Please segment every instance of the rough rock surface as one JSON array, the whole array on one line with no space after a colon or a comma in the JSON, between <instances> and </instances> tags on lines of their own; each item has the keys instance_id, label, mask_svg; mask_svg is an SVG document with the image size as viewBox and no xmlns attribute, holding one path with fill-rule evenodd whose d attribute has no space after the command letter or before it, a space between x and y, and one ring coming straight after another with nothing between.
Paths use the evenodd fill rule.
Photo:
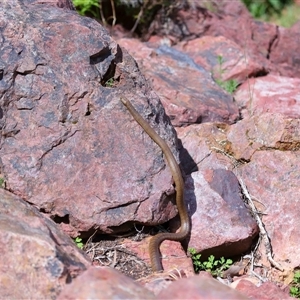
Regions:
<instances>
[{"instance_id":1,"label":"rough rock surface","mask_svg":"<svg viewBox=\"0 0 300 300\"><path fill-rule=\"evenodd\" d=\"M289 29L280 27L278 29L277 38L272 45L270 52L270 60L272 64L276 65L281 75L291 77L300 77L300 56L299 51L296 50L300 48L300 43L299 39L294 37L299 35L300 27L300 21L299 21Z\"/></svg>"},{"instance_id":2,"label":"rough rock surface","mask_svg":"<svg viewBox=\"0 0 300 300\"><path fill-rule=\"evenodd\" d=\"M137 283L123 275L110 268L103 267L101 268L91 268L74 280L71 284L67 285L58 298L59 300L68 299L249 299L239 292L217 281L206 274L201 274L189 278L181 279L177 278L175 282L170 282L171 276L168 282L163 274L158 274L150 279L153 283L163 280L167 283L165 289L158 293L156 295L145 288L139 283Z\"/></svg>"},{"instance_id":3,"label":"rough rock surface","mask_svg":"<svg viewBox=\"0 0 300 300\"><path fill-rule=\"evenodd\" d=\"M227 136L228 150L234 155L235 159L240 160L250 161L254 153L261 150L274 149L282 151L291 150L295 151L300 149L300 120L289 118L282 114L276 113L262 113L264 114L253 115L252 117L244 119L231 126L228 130Z\"/></svg>"},{"instance_id":4,"label":"rough rock surface","mask_svg":"<svg viewBox=\"0 0 300 300\"><path fill-rule=\"evenodd\" d=\"M295 38L299 33L300 27L300 22L296 23L293 27L288 29L280 27L276 25L259 21L253 19L243 3L240 1L232 1L222 0L209 2L204 0L193 2L195 7L189 7L174 9L172 14L168 15L168 27L162 22L164 11L162 10L157 16L150 27L149 31L153 36L148 35L151 41L157 40L158 36L168 39L171 43L176 44L180 41L196 41L198 37L209 36L224 37L234 42L239 45L245 54L245 57L250 58L249 62L254 61L260 66L263 71L290 77L300 77L299 66L299 39ZM212 7L207 7L211 3ZM250 67L253 64L249 63Z\"/></svg>"},{"instance_id":5,"label":"rough rock surface","mask_svg":"<svg viewBox=\"0 0 300 300\"><path fill-rule=\"evenodd\" d=\"M130 39L121 39L117 42L128 50L137 60L144 74L150 79L155 90L159 96L174 126L185 126L196 123L213 122L221 122L231 124L238 119L239 115L236 105L233 101L233 98L217 85L210 74L210 70L206 70L200 65L195 63L193 59L184 53L166 45L158 47L151 47L151 44L145 44L136 40Z\"/></svg>"},{"instance_id":6,"label":"rough rock surface","mask_svg":"<svg viewBox=\"0 0 300 300\"><path fill-rule=\"evenodd\" d=\"M236 287L236 290L240 291L240 292L249 297L249 299L271 300L284 299L289 300L296 299L289 296L288 293L283 291L273 283L271 282L266 282L261 285L258 287L254 284L249 281L244 279L245 280L241 279L238 283Z\"/></svg>"},{"instance_id":7,"label":"rough rock surface","mask_svg":"<svg viewBox=\"0 0 300 300\"><path fill-rule=\"evenodd\" d=\"M1 80L1 116L0 125L2 130L0 155L1 159L1 171L6 181L6 188L37 206L44 212L52 216L64 229L74 236L80 231L87 231L93 228L109 233L131 228L133 222L149 224L162 223L175 216L176 211L173 204L169 201L174 195L170 170L165 165L162 153L135 121L120 101L120 95L126 94L135 106L170 145L176 154L174 129L172 128L156 95L150 90L132 58L113 41L105 29L96 22L88 18L82 18L76 12L60 9L56 7L30 5L14 0L9 4L5 2L0 8L2 46L0 51L2 75ZM105 83L109 78L113 78L114 88ZM152 180L144 180L148 175Z\"/></svg>"},{"instance_id":8,"label":"rough rock surface","mask_svg":"<svg viewBox=\"0 0 300 300\"><path fill-rule=\"evenodd\" d=\"M238 181L233 173L224 169L215 169L212 167L192 174L186 182L186 200L190 207L190 211L193 228L189 242L189 246L194 248L199 252L206 257L212 254L218 257L223 256L235 256L247 251L251 247L253 239L258 234L258 229L254 220L247 209L241 197ZM189 203L193 198L195 203Z\"/></svg>"},{"instance_id":9,"label":"rough rock surface","mask_svg":"<svg viewBox=\"0 0 300 300\"><path fill-rule=\"evenodd\" d=\"M300 222L299 218L300 210L300 192L299 188L300 172L300 151L261 150L254 153L249 163L240 168L240 175L247 187L251 196L258 201L260 210L264 213L262 219L266 229L272 242L272 247L274 254L274 259L279 262L289 262L289 265L294 268L300 265L299 241L300 237ZM261 247L261 253L266 253L262 242Z\"/></svg>"},{"instance_id":10,"label":"rough rock surface","mask_svg":"<svg viewBox=\"0 0 300 300\"><path fill-rule=\"evenodd\" d=\"M27 0L27 3L39 5L41 4L46 5L44 4L49 5L56 6L62 8L73 10L75 10L75 8L73 4L72 0Z\"/></svg>"},{"instance_id":11,"label":"rough rock surface","mask_svg":"<svg viewBox=\"0 0 300 300\"><path fill-rule=\"evenodd\" d=\"M159 299L195 299L199 300L218 299L250 299L237 291L219 282L216 279L210 278L205 275L203 276L200 274L187 279L182 279L178 281L174 282L161 292L157 297Z\"/></svg>"},{"instance_id":12,"label":"rough rock surface","mask_svg":"<svg viewBox=\"0 0 300 300\"><path fill-rule=\"evenodd\" d=\"M198 124L190 126L186 128L178 128L176 129L180 143L180 157L182 164L182 168L187 175L198 171L204 163L208 168L210 163L212 163L214 168L223 168L231 170L231 166L230 161L212 150L221 149L225 148L229 146L226 137L226 133L230 127L226 124L214 123L206 123L202 124ZM211 159L207 160L208 157L212 157Z\"/></svg>"},{"instance_id":13,"label":"rough rock surface","mask_svg":"<svg viewBox=\"0 0 300 300\"><path fill-rule=\"evenodd\" d=\"M174 9L173 13L168 16L168 27L161 21L163 17L164 11L161 11L151 25L149 30L149 34L167 37L175 44L183 40L187 41L196 39L203 36L222 36L236 43L266 71L278 72L276 65L270 63L268 59L270 48L277 37L277 26L275 25L253 20L249 12L241 1L230 1L222 0L213 2L213 6L210 10L205 8L208 2L204 0L195 2L195 6L190 8L186 7L182 8Z\"/></svg>"},{"instance_id":14,"label":"rough rock surface","mask_svg":"<svg viewBox=\"0 0 300 300\"><path fill-rule=\"evenodd\" d=\"M297 209L299 178L299 162L300 132L299 119L288 118L282 114L264 113L242 120L231 126L217 126L213 124L194 125L184 129L177 129L182 143L181 155L188 153L192 157L183 161L187 168L186 173L191 174L186 181L186 198L189 202L192 219L193 228L189 245L197 245L202 251L206 240L212 244L214 239L209 237L209 233L216 223L215 233L210 236L215 236L220 244L226 245L226 239L222 241L220 232L228 234L232 234L236 237L242 237L241 232L235 231L237 224L245 231L243 236L249 238L244 245L242 239L237 241L241 247L251 244L250 236L254 236L256 232L249 217L242 217L241 211L236 210L236 215L240 222L236 222L236 218L230 218L226 225L226 218L239 207L238 202L243 207L243 202L239 195L240 187L233 180L234 176L224 169L234 170L234 166L238 166L238 161L249 161L249 163L240 165L237 169L237 174L246 184L250 193L258 202L258 206L266 215L262 218L271 237L275 257L281 261L290 259L290 267L296 267L300 262L296 244L296 240L300 238L298 219L296 215L300 213ZM212 182L217 182L219 186L219 195L213 193ZM230 206L226 199L237 201L235 205ZM220 215L208 218L210 211ZM222 202L225 206L219 210L215 207ZM230 212L223 213L227 204ZM214 153L218 149L224 152L218 154ZM208 248L211 253L217 250ZM241 249L235 245L237 252ZM261 252L265 254L265 250L261 248ZM229 158L223 154L229 153ZM291 205L291 196L293 200Z\"/></svg>"},{"instance_id":15,"label":"rough rock surface","mask_svg":"<svg viewBox=\"0 0 300 300\"><path fill-rule=\"evenodd\" d=\"M1 298L6 299L55 299L66 284L70 282L90 265L89 261L82 251L79 250L73 241L69 237L59 230L57 224L43 216L38 210L21 199L6 191L0 188L0 249L1 253L0 260L0 290Z\"/></svg>"},{"instance_id":16,"label":"rough rock surface","mask_svg":"<svg viewBox=\"0 0 300 300\"><path fill-rule=\"evenodd\" d=\"M182 148L181 153L185 149L197 162L195 163L196 169L186 178L185 193L185 199L188 205L193 227L189 241L189 247L193 247L204 255L226 256L230 253L231 256L240 254L248 250L252 243L253 238L257 235L258 229L254 220L249 213L241 197L239 184L237 179L232 171L229 170L234 168L231 162L211 152L217 143L218 138L222 135L213 124L205 124L201 125L192 125L187 128L179 130L179 137L182 143ZM186 171L190 174L190 169Z\"/></svg>"},{"instance_id":17,"label":"rough rock surface","mask_svg":"<svg viewBox=\"0 0 300 300\"><path fill-rule=\"evenodd\" d=\"M249 79L239 88L235 94L235 99L241 110L242 117L255 114L257 115L264 112L277 113L281 113L292 118L300 118L300 94L299 90L300 78L291 78L273 75L267 75L267 76Z\"/></svg>"},{"instance_id":18,"label":"rough rock surface","mask_svg":"<svg viewBox=\"0 0 300 300\"><path fill-rule=\"evenodd\" d=\"M76 299L155 299L154 294L131 279L109 267L103 267L97 268L93 267L88 269L85 273L78 277L64 289L57 299L61 300Z\"/></svg>"},{"instance_id":19,"label":"rough rock surface","mask_svg":"<svg viewBox=\"0 0 300 300\"><path fill-rule=\"evenodd\" d=\"M228 39L223 36L219 36L215 37L210 35L188 41L181 42L173 47L187 54L200 66L211 72L214 78L224 81L232 79L236 80L238 82L244 82L247 78L252 77L258 74L262 74L267 71L252 57L249 57L247 51L231 40Z\"/></svg>"}]
</instances>

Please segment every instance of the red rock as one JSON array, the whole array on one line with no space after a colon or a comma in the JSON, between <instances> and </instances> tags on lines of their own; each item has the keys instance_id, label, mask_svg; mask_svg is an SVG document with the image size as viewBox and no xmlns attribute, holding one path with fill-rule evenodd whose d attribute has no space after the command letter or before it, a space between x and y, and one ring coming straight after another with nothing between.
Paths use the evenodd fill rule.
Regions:
<instances>
[{"instance_id":1,"label":"red rock","mask_svg":"<svg viewBox=\"0 0 300 300\"><path fill-rule=\"evenodd\" d=\"M211 72L214 78L224 81L234 79L238 82L243 82L250 76L254 76L257 74L265 72L262 66L251 57L249 57L247 51L232 41L222 36L215 37L211 36L205 36L200 38L189 41L182 42L175 46L175 48L187 53L195 62ZM222 63L220 63L218 56L222 58Z\"/></svg>"},{"instance_id":2,"label":"red rock","mask_svg":"<svg viewBox=\"0 0 300 300\"><path fill-rule=\"evenodd\" d=\"M277 39L275 41L272 45L270 52L270 60L273 64L277 66L279 72L282 76L293 77L300 77L300 55L298 50L300 46L300 42L298 38L294 38L300 34L300 21L299 21L290 28L278 27Z\"/></svg>"},{"instance_id":3,"label":"red rock","mask_svg":"<svg viewBox=\"0 0 300 300\"><path fill-rule=\"evenodd\" d=\"M243 17L248 21L250 18L250 14L245 6L242 2L222 1L214 2L209 10L207 7L207 1L202 1L200 0L196 2L189 1L194 5L179 6L173 9L172 14L169 15L169 23L167 27L161 22L161 18L164 14L163 9L158 13L150 26L148 35L153 34L164 36L168 35L172 36L178 40L189 39L189 40L197 38L204 35L208 31L210 31L210 35L220 35L227 36L224 34L211 34L211 27L215 24L212 30L218 30L223 33L235 30L234 31L236 39L238 32L241 36L243 34L236 29L241 23L236 22L236 18ZM215 23L227 17L226 22L223 23L224 28L218 28ZM228 24L230 22L233 24Z\"/></svg>"},{"instance_id":4,"label":"red rock","mask_svg":"<svg viewBox=\"0 0 300 300\"><path fill-rule=\"evenodd\" d=\"M218 257L223 256L232 256L239 255L248 250L252 243L252 241L258 232L257 226L244 204L240 196L240 191L237 179L233 173L224 169L203 169L196 173L192 173L186 182L186 200L189 204L193 227L189 243L189 247L195 248L197 252L201 252L205 257L212 254Z\"/></svg>"},{"instance_id":5,"label":"red rock","mask_svg":"<svg viewBox=\"0 0 300 300\"><path fill-rule=\"evenodd\" d=\"M204 255L227 256L232 256L240 254L247 250L251 246L252 242L258 231L257 225L249 213L240 195L240 188L237 180L234 174L230 171L233 167L230 161L228 161L208 148L209 140L222 136L223 134L217 130L216 126L212 124L205 124L192 126L180 131L179 136L182 142L183 149L189 153L195 162L197 167L191 175L186 178L185 191L185 199L188 205L191 217L192 227L191 236L189 240L189 247L193 247ZM206 140L207 135L211 137Z\"/></svg>"},{"instance_id":6,"label":"red rock","mask_svg":"<svg viewBox=\"0 0 300 300\"><path fill-rule=\"evenodd\" d=\"M262 220L270 238L274 255L275 261L282 262L289 262L289 266L292 268L299 266L300 262L299 242L300 236L299 216L300 214L300 192L299 188L300 182L300 151L261 150L254 153L249 163L240 167L239 173L247 187L249 193L255 202L263 213ZM266 263L265 250L262 242L260 245L260 252L264 257L264 263Z\"/></svg>"},{"instance_id":7,"label":"red rock","mask_svg":"<svg viewBox=\"0 0 300 300\"><path fill-rule=\"evenodd\" d=\"M59 300L78 299L155 299L154 293L153 294L138 283L113 269L108 267L91 267L89 269L76 279L64 289L57 299Z\"/></svg>"},{"instance_id":8,"label":"red rock","mask_svg":"<svg viewBox=\"0 0 300 300\"><path fill-rule=\"evenodd\" d=\"M35 4L39 5L39 4L56 6L62 8L70 9L71 10L75 10L75 8L71 0L27 0L27 2L31 4Z\"/></svg>"},{"instance_id":9,"label":"red rock","mask_svg":"<svg viewBox=\"0 0 300 300\"><path fill-rule=\"evenodd\" d=\"M5 191L1 187L0 192L0 249L1 253L0 258L0 291L2 299L56 299L57 296L67 283L71 281L88 267L90 263L82 251L78 249L74 242L67 236L59 230L57 225L51 220L44 217L38 210L21 199L10 193Z\"/></svg>"},{"instance_id":10,"label":"red rock","mask_svg":"<svg viewBox=\"0 0 300 300\"><path fill-rule=\"evenodd\" d=\"M197 124L190 126L186 128L176 128L177 134L178 132L178 137L181 143L180 148L180 155L182 167L186 174L190 174L199 170L199 167L204 164L208 167L212 163L215 168L221 168L225 166L226 168L230 168L230 164L229 161L224 160L222 156L217 154L211 150L213 147L221 150L223 145L226 140L226 133L230 127L226 124L210 123L205 123L203 124ZM214 155L213 159L209 159L210 155ZM220 157L215 157L215 155ZM208 160L208 164L206 163Z\"/></svg>"},{"instance_id":11,"label":"red rock","mask_svg":"<svg viewBox=\"0 0 300 300\"><path fill-rule=\"evenodd\" d=\"M287 295L289 294L282 291L282 290L273 283L271 282L266 282L259 286L258 287L249 281L244 279L240 280L236 287L236 290L240 291L251 299L270 300L285 299L291 299L289 300L295 299Z\"/></svg>"},{"instance_id":12,"label":"red rock","mask_svg":"<svg viewBox=\"0 0 300 300\"><path fill-rule=\"evenodd\" d=\"M230 150L236 159L251 160L252 155L257 151L264 149L275 149L284 151L289 150L296 150L300 148L300 123L299 119L292 119L277 113L263 113L242 120L231 126L227 134L227 140L231 143Z\"/></svg>"},{"instance_id":13,"label":"red rock","mask_svg":"<svg viewBox=\"0 0 300 300\"><path fill-rule=\"evenodd\" d=\"M283 28L273 24L256 20L252 17L244 4L240 1L217 1L209 3L206 1L199 1L194 2L190 1L189 5L179 5L172 8L172 13L167 15L165 9L161 9L155 17L144 39L157 43L166 43L173 46L181 42L194 44L197 39L213 39L213 37L225 38L237 44L241 49L244 54L244 62L248 65L248 69L244 72L239 74L239 79L244 78L248 72L250 76L266 74L270 72L276 75L280 75L290 77L300 77L299 64L299 40L294 37L299 35L300 29L300 21L290 28ZM230 48L226 46L222 49L214 48L225 56L230 55ZM211 48L206 52L202 53L205 58L200 61L209 62L209 54L213 52ZM168 19L168 27L165 22L166 18ZM236 45L232 49L236 52ZM232 59L228 60L232 63Z\"/></svg>"},{"instance_id":14,"label":"red rock","mask_svg":"<svg viewBox=\"0 0 300 300\"><path fill-rule=\"evenodd\" d=\"M256 78L252 78L247 81L241 86L239 88L235 94L235 99L242 110L243 117L254 114L258 115L264 112L276 113L280 113L292 118L299 118L300 114L300 98L299 89L300 79L295 78L291 78L273 75L267 75L267 76Z\"/></svg>"},{"instance_id":15,"label":"red rock","mask_svg":"<svg viewBox=\"0 0 300 300\"><path fill-rule=\"evenodd\" d=\"M232 188L225 190L230 193L230 200L238 199L238 186L229 179L234 177L223 169L221 178L215 177L216 171L225 168L231 171L236 159L250 160L250 162L238 168L240 177L246 184L256 204L267 215L263 215L263 221L270 235L275 256L279 261L290 260L290 267L293 268L299 265L299 256L297 250L297 241L300 237L297 222L299 213L297 203L299 196L299 158L300 132L299 120L286 117L280 114L266 113L242 120L233 125L218 128L216 124L204 124L191 126L187 128L178 130L182 145L181 154L182 160L188 168L187 173L194 172L186 179L186 198L190 203L193 227L191 239L189 245L191 247L198 242L198 248L201 252L207 240L207 250L211 247L208 242L212 243L213 238L209 239L209 235L221 241L224 233L216 228L226 228L226 220L228 213L224 213L226 205L224 200L212 190L211 182L218 182L220 189L225 183ZM246 237L248 232L249 236L254 236L250 224L243 229ZM232 234L237 223L232 224L228 220L229 228L225 233ZM213 211L217 215L207 220L209 211ZM218 207L221 203L225 205L218 214ZM221 149L224 153L215 154L216 148ZM225 155L226 151L234 158L233 161ZM237 239L238 243L243 245L242 240ZM246 244L250 245L251 241L246 239ZM187 152L191 158L186 160ZM230 212L234 214L234 210L228 208ZM236 198L232 196L236 190ZM260 249L264 255L266 250ZM220 222L219 226L212 227ZM206 252L211 252L215 249L211 249ZM213 204L215 209L210 209ZM241 233L236 236L241 237ZM234 216L231 220L235 220Z\"/></svg>"},{"instance_id":16,"label":"red rock","mask_svg":"<svg viewBox=\"0 0 300 300\"><path fill-rule=\"evenodd\" d=\"M156 297L159 299L201 299L205 300L212 299L250 299L245 296L237 291L221 283L214 279L208 277L204 275L199 275L184 279L176 281L171 284Z\"/></svg>"},{"instance_id":17,"label":"red rock","mask_svg":"<svg viewBox=\"0 0 300 300\"><path fill-rule=\"evenodd\" d=\"M152 91L139 71L134 60L113 41L106 30L97 22L89 18L84 18L71 11L40 5L32 5L14 0L1 5L0 14L4 42L0 51L3 71L2 88L3 100L2 111L1 170L5 175L7 188L38 207L57 221L65 231L74 236L94 228L106 233L126 231L136 222L150 225L165 222L176 215L175 205L171 202L175 192L170 171L165 165L162 153L158 147L133 119L120 100L120 96L126 94L133 104L168 143L176 155L176 138L174 130L165 114L158 98ZM107 86L105 82L113 76L116 87ZM31 22L19 22L20 18Z\"/></svg>"},{"instance_id":18,"label":"red rock","mask_svg":"<svg viewBox=\"0 0 300 300\"><path fill-rule=\"evenodd\" d=\"M239 116L238 111L231 97L212 80L210 73L205 70L202 66L198 65L187 55L173 48L165 46L159 47L147 45L133 39L122 39L117 41L133 55L141 67L143 72L151 81L154 88L160 97L163 105L174 126L184 126L195 123L201 123L215 121L232 124Z\"/></svg>"},{"instance_id":19,"label":"red rock","mask_svg":"<svg viewBox=\"0 0 300 300\"><path fill-rule=\"evenodd\" d=\"M277 68L276 64L272 64L268 59L270 52L270 48L276 39L278 34L276 25L257 21L253 19L244 4L240 1L214 1L210 10L205 9L207 1L193 2L195 7L188 8L188 6L174 8L172 12L168 17L168 27L162 22L164 14L163 9L159 12L149 28L149 36L154 34L161 36L166 36L176 44L180 41L187 41L194 40L200 37L207 36L224 37L239 45L247 57L251 57L257 64L261 66L263 73L271 71L277 73Z\"/></svg>"}]
</instances>

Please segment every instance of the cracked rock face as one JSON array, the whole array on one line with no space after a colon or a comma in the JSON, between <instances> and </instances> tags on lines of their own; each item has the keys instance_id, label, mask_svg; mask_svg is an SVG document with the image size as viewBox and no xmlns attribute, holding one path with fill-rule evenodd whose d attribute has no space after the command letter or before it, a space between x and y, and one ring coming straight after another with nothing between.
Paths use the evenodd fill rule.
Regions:
<instances>
[{"instance_id":1,"label":"cracked rock face","mask_svg":"<svg viewBox=\"0 0 300 300\"><path fill-rule=\"evenodd\" d=\"M165 166L162 153L132 118L119 100L121 94L126 94L140 112L153 117L152 124L163 137L174 147L175 143L175 134L156 95L151 92L133 59L114 42L104 28L90 18L82 18L75 12L48 5L33 4L16 1L4 1L0 9L0 89L1 93L0 108L1 144L0 148L1 166L1 175L5 180L7 189L31 203L60 223L64 230L76 237L79 231L98 229L107 233L118 231L125 224L139 223L152 224L165 222L176 214L174 206L169 200L174 190L171 184L171 173ZM151 105L146 106L144 98L151 101ZM152 181L144 180L150 173ZM133 93L138 95L137 100L133 99ZM106 84L110 78L113 84Z\"/></svg>"}]
</instances>

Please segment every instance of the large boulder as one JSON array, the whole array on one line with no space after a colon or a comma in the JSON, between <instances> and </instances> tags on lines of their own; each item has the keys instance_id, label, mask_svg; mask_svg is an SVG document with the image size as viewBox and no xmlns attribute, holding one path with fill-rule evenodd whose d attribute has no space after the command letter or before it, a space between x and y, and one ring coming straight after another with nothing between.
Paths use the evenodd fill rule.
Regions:
<instances>
[{"instance_id":1,"label":"large boulder","mask_svg":"<svg viewBox=\"0 0 300 300\"><path fill-rule=\"evenodd\" d=\"M5 178L6 188L33 204L56 220L65 231L74 236L93 228L105 233L130 230L133 223L154 224L165 222L176 214L175 206L169 201L174 195L170 170L166 167L160 150L133 119L120 100L121 95L126 94L133 104L168 142L176 155L176 139L174 131L157 96L153 93L131 57L119 47L100 24L89 18L80 17L75 11L63 10L53 6L22 2L15 0L2 3L0 9L2 45L0 51L2 76L0 81L1 87L1 172ZM150 175L152 180L143 180Z\"/></svg>"}]
</instances>

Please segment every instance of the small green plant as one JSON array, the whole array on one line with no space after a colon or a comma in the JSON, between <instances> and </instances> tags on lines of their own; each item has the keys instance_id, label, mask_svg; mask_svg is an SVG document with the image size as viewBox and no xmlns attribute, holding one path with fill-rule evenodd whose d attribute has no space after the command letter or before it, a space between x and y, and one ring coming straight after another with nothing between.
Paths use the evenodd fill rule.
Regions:
<instances>
[{"instance_id":1,"label":"small green plant","mask_svg":"<svg viewBox=\"0 0 300 300\"><path fill-rule=\"evenodd\" d=\"M115 83L114 78L112 78L108 79L105 83L105 86L108 87L114 87L115 85Z\"/></svg>"},{"instance_id":2,"label":"small green plant","mask_svg":"<svg viewBox=\"0 0 300 300\"><path fill-rule=\"evenodd\" d=\"M0 188L3 188L4 190L5 186L5 179L1 177L0 178Z\"/></svg>"},{"instance_id":3,"label":"small green plant","mask_svg":"<svg viewBox=\"0 0 300 300\"><path fill-rule=\"evenodd\" d=\"M224 259L226 258L222 257L219 259L214 259L216 258L212 255L209 256L207 261L201 262L200 257L201 259L201 254L197 254L196 250L193 248L189 248L188 251L190 252L194 267L196 273L203 270L211 273L213 277L221 276L222 272L227 269L232 265L233 261L230 259Z\"/></svg>"},{"instance_id":4,"label":"small green plant","mask_svg":"<svg viewBox=\"0 0 300 300\"><path fill-rule=\"evenodd\" d=\"M235 79L231 79L227 81L224 81L218 78L215 78L216 83L225 90L229 93L231 94L235 92L239 84ZM223 68L224 58L220 55L217 56L218 66L218 71L220 78L225 71Z\"/></svg>"},{"instance_id":5,"label":"small green plant","mask_svg":"<svg viewBox=\"0 0 300 300\"><path fill-rule=\"evenodd\" d=\"M83 249L84 245L81 238L80 237L76 237L74 240L74 241L76 244L78 248Z\"/></svg>"},{"instance_id":6,"label":"small green plant","mask_svg":"<svg viewBox=\"0 0 300 300\"><path fill-rule=\"evenodd\" d=\"M283 8L287 5L292 3L294 1L290 0L242 0L249 10L253 17L262 19L267 20L271 17L270 16L275 14L280 15L281 12Z\"/></svg>"},{"instance_id":7,"label":"small green plant","mask_svg":"<svg viewBox=\"0 0 300 300\"><path fill-rule=\"evenodd\" d=\"M280 16L279 17L275 16L271 16L269 21L274 23L280 26L284 27L289 28L295 24L296 22L300 20L300 6L295 3L289 5L284 9L283 9Z\"/></svg>"},{"instance_id":8,"label":"small green plant","mask_svg":"<svg viewBox=\"0 0 300 300\"><path fill-rule=\"evenodd\" d=\"M218 55L217 58L219 69L219 73L221 76L224 72L224 68L223 70L222 66L224 62L224 60L222 56L223 55Z\"/></svg>"},{"instance_id":9,"label":"small green plant","mask_svg":"<svg viewBox=\"0 0 300 300\"><path fill-rule=\"evenodd\" d=\"M192 260L195 272L197 273L198 272L201 270L202 270L202 264L200 260L201 256L201 254L197 254L196 250L193 248L189 248L188 250L191 255Z\"/></svg>"},{"instance_id":10,"label":"small green plant","mask_svg":"<svg viewBox=\"0 0 300 300\"><path fill-rule=\"evenodd\" d=\"M96 18L100 17L97 11L97 8L99 8L99 1L97 0L73 0L73 3L80 15L86 15L87 13L91 14Z\"/></svg>"},{"instance_id":11,"label":"small green plant","mask_svg":"<svg viewBox=\"0 0 300 300\"><path fill-rule=\"evenodd\" d=\"M292 281L290 289L290 295L295 298L300 298L300 271L296 271L294 275L293 281Z\"/></svg>"},{"instance_id":12,"label":"small green plant","mask_svg":"<svg viewBox=\"0 0 300 300\"><path fill-rule=\"evenodd\" d=\"M217 84L229 93L231 94L235 92L239 84L235 79L231 79L227 81L223 81L219 79L216 79Z\"/></svg>"}]
</instances>

